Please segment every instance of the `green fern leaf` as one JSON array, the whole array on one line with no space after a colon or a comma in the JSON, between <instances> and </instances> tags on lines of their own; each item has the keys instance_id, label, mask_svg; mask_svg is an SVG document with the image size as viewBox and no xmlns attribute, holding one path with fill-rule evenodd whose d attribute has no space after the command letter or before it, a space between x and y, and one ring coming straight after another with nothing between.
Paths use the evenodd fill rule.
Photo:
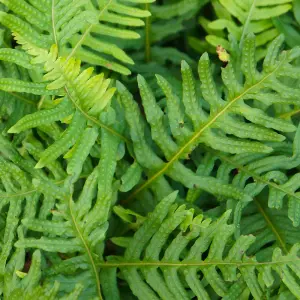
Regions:
<instances>
[{"instance_id":1,"label":"green fern leaf","mask_svg":"<svg viewBox=\"0 0 300 300\"><path fill-rule=\"evenodd\" d=\"M213 80L207 54L203 55L199 62L199 71L202 95L209 107L209 112L205 110L196 98L196 86L190 69L186 63L182 64L183 89L182 102L173 91L170 84L158 75L158 82L166 97L167 116L171 133L164 123L163 118L163 112L156 102L152 92L143 77L138 78L140 92L147 120L150 125L152 138L167 160L167 164L157 155L146 141L144 131L145 124L141 119L139 111L130 94L119 82L117 86L125 111L125 116L129 125L136 159L145 168L151 171L148 180L129 196L130 200L165 174L189 188L198 187L215 195L243 199L247 198L237 190L230 189L222 183L217 181L210 181L212 178L198 176L182 164L181 160L188 159L191 153L200 143L204 143L212 148L231 153L269 153L273 149L262 141L275 141L280 142L285 139L284 135L280 135L275 131L290 132L295 131L295 127L291 122L270 116L258 108L247 104L249 100L259 101L263 100L270 106L279 103L290 105L298 102L294 95L299 91L280 83L277 78L282 74L289 76L285 69L293 66L289 63L299 54L297 48L278 56L279 47L283 41L281 37L277 38L270 47L264 62L264 68L262 72L257 71L254 57L255 49L255 40L253 36L249 36L245 41L242 53L242 71L246 81L242 87L235 72L235 62L230 62L222 71L222 77L225 87L224 92L226 96L222 98ZM231 138L232 134L237 138Z\"/></svg>"},{"instance_id":2,"label":"green fern leaf","mask_svg":"<svg viewBox=\"0 0 300 300\"><path fill-rule=\"evenodd\" d=\"M199 22L206 30L209 33L206 37L207 42L215 48L219 45L221 45L227 50L233 50L226 38L226 30L238 41L242 43L245 37L249 33L254 33L257 37L257 48L256 59L262 59L266 53L265 47L279 35L279 31L275 28L272 22L272 18L282 15L292 9L291 0L283 1L255 1L249 0L245 1L227 0L219 0L212 3L218 18L217 20L210 22L202 16L199 18ZM197 50L198 40L194 38L190 38L191 46Z\"/></svg>"},{"instance_id":3,"label":"green fern leaf","mask_svg":"<svg viewBox=\"0 0 300 300\"><path fill-rule=\"evenodd\" d=\"M62 55L72 57L74 55L81 60L88 63L105 67L123 74L130 74L130 70L118 62L129 64L133 64L133 60L120 48L116 44L108 42L100 36L121 39L135 39L139 38L139 34L126 28L144 26L143 18L150 16L150 13L135 6L141 3L149 3L154 1L152 0L147 1L143 0L128 3L124 3L117 0L98 1L85 1L77 0L72 2L68 1L47 0L42 2L32 1L29 3L23 0L12 0L6 1L1 1L10 9L10 13L0 12L0 23L9 28L30 43L38 47L48 50L52 44L56 44L59 48ZM73 48L67 47L69 42ZM104 56L109 54L109 60ZM118 26L111 26L116 23ZM93 50L98 49L96 53Z\"/></svg>"},{"instance_id":4,"label":"green fern leaf","mask_svg":"<svg viewBox=\"0 0 300 300\"><path fill-rule=\"evenodd\" d=\"M120 269L132 292L140 299L167 299L171 296L176 299L190 299L190 295L203 299L210 299L204 285L206 281L219 296L229 299L234 295L239 298L245 289L251 293L254 299L260 299L266 290L274 284L274 278L271 274L271 269L278 274L284 273L284 283L287 288L294 296L298 297L298 285L296 281L299 276L297 269L299 262L299 245L295 244L286 256L283 256L278 248L274 250L272 262L260 264L254 258L250 258L244 255L255 239L252 235L240 236L235 242L231 243L230 238L234 231L234 226L227 224L231 211L227 211L222 217L213 222L209 219L205 219L200 215L193 218L193 210L186 210L183 206L172 208L176 195L173 193L161 201L134 235L133 239L126 249L123 257L111 258L107 261L102 263L102 277L107 276L104 289L108 297L117 291L108 291L108 285L115 288L116 268ZM293 274L284 263L287 263L295 273ZM238 277L244 282L243 286L239 285ZM186 249L190 244L191 248ZM205 280L201 280L201 275Z\"/></svg>"}]
</instances>

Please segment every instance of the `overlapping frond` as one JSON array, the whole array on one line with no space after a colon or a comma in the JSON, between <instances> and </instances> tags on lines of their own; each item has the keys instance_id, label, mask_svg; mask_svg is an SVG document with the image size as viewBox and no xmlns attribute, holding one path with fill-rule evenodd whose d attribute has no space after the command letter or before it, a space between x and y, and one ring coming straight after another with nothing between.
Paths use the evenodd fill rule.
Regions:
<instances>
[{"instance_id":1,"label":"overlapping frond","mask_svg":"<svg viewBox=\"0 0 300 300\"><path fill-rule=\"evenodd\" d=\"M215 48L216 46L221 45L228 50L232 50L229 42L228 41L228 33L232 35L236 40L240 41L249 33L254 33L257 37L257 50L256 57L258 60L264 58L266 51L266 46L278 36L280 32L274 25L271 18L286 14L292 7L292 0L277 1L261 0L247 0L243 1L235 0L217 0L212 2L216 17L216 20L211 21L202 16L199 18L199 22L208 34L206 37L206 41ZM193 37L190 37L190 45L197 50L201 52L207 47L204 43Z\"/></svg>"},{"instance_id":2,"label":"overlapping frond","mask_svg":"<svg viewBox=\"0 0 300 300\"><path fill-rule=\"evenodd\" d=\"M282 255L280 249L275 248L271 262L259 264L255 258L244 255L255 240L254 235L241 236L235 241L231 240L234 230L234 226L227 223L230 215L230 211L225 212L222 217L213 222L209 219L203 219L203 215L193 216L193 210L186 210L184 206L173 206L177 193L173 193L162 200L137 231L128 241L126 246L119 237L112 240L118 244L119 240L126 249L123 257L111 257L106 263L102 263L103 268L101 277L106 278L103 287L103 291L107 299L119 299L116 282L117 268L121 270L122 277L129 285L131 290L138 299L188 299L195 297L202 299L211 299L207 291L209 285L218 296L224 297L224 299L238 299L246 291L252 295L254 299L261 299L272 286L276 287L275 279L275 273L281 277L284 285L295 297L299 297L299 286L297 282L299 278L299 244L295 244L286 255ZM276 288L272 289L272 295L276 295Z\"/></svg>"},{"instance_id":3,"label":"overlapping frond","mask_svg":"<svg viewBox=\"0 0 300 300\"><path fill-rule=\"evenodd\" d=\"M1 158L1 190L0 197L1 209L9 205L1 248L0 265L1 275L8 271L7 261L11 254L36 248L44 251L51 262L44 280L48 288L53 285L64 282L55 289L61 293L67 294L74 288L74 296L82 292L82 297L95 297L102 299L100 288L99 271L97 264L103 253L103 243L108 225L107 222L112 204L116 201L116 193L118 186L114 181L114 176L120 143L120 139L105 129L101 129L101 136L100 140L101 148L99 165L94 168L86 166L87 158L97 136L98 132L91 128L84 130L84 135L68 156L67 173L66 175L57 161L49 164L48 170L53 171L54 181L42 170L34 169L35 157L39 157L39 151L42 146L34 137L27 138L24 143L24 148L34 157L30 160L23 158L6 138L1 139L1 152L5 158ZM78 180L83 174L83 170L91 172L85 180L83 185L78 191ZM108 123L115 123L113 115L109 112L103 114L101 118L106 118ZM54 255L59 252L69 255L69 259L60 259ZM26 233L16 242L16 232L22 229ZM68 176L57 181L59 172L63 176ZM74 277L67 278L71 274L78 279L74 284ZM25 201L25 211L21 210ZM37 208L38 202L41 206L39 210ZM74 257L77 262L74 266ZM81 291L84 285L85 291ZM18 289L16 293L22 292Z\"/></svg>"},{"instance_id":4,"label":"overlapping frond","mask_svg":"<svg viewBox=\"0 0 300 300\"><path fill-rule=\"evenodd\" d=\"M108 39L135 39L139 38L139 34L128 28L133 28L145 25L141 19L150 16L149 12L140 8L136 7L138 4L152 2L152 0L129 1L125 2L116 0L95 1L87 0L89 1L76 0L72 1L64 0L27 1L21 0L1 0L9 9L11 13L3 12L0 13L0 23L9 28L34 46L42 48L48 51L53 44L56 44L60 50L60 55L69 56L74 56L83 61L125 74L131 73L128 68L119 63L128 64L133 64L133 60L114 42L109 42Z\"/></svg>"},{"instance_id":5,"label":"overlapping frond","mask_svg":"<svg viewBox=\"0 0 300 300\"><path fill-rule=\"evenodd\" d=\"M300 39L294 30L299 26L300 14L298 1L286 0L161 0L156 3L151 0L0 0L0 299L21 299L171 299L300 299L300 175L300 129L299 122L300 92L299 83ZM205 52L198 62L198 79L193 78L197 70L196 54L190 46L209 52L217 50L219 60L214 63ZM189 36L197 34L205 39L206 31L209 35L207 41L189 40ZM214 13L218 19L214 21L204 19L203 15L214 18ZM197 16L204 30L198 28Z\"/></svg>"},{"instance_id":6,"label":"overlapping frond","mask_svg":"<svg viewBox=\"0 0 300 300\"><path fill-rule=\"evenodd\" d=\"M182 95L181 100L175 93L171 85L162 76L157 76L157 82L165 94L166 100L165 114L158 104L151 90L144 79L140 76L138 80L140 92L147 120L150 126L151 136L159 150L156 152L145 136L145 123L142 119L137 105L134 101L132 96L120 82L117 86L125 112L125 116L129 126L134 149L135 157L138 163L148 171L148 178L130 197L135 197L137 193L157 182L164 174L190 188L194 187L200 187L211 193L227 197L231 194L236 199L243 199L243 195L230 187L230 191L216 181L211 181L211 178L198 176L183 164L199 144L203 143L215 149L231 153L269 153L273 151L272 147L266 143L270 141L281 142L285 139L285 133L294 132L296 128L290 120L284 120L268 113L269 109L279 104L285 105L286 109L293 105L299 106L297 96L300 91L297 87L292 87L279 81L281 77L293 78L296 74L286 70L293 70L297 72L298 68L292 65L293 60L299 55L299 49L295 48L289 52L278 53L283 40L280 35L270 46L261 71L257 71L255 57L255 40L254 36L248 36L244 43L241 66L242 74L238 71L239 67L234 60L221 70L224 87L221 91L217 88L211 73L208 55L204 54L200 59L198 68L201 85L201 96L197 90L191 69L184 61L182 65ZM244 83L239 80L244 75ZM265 106L259 105L262 100Z\"/></svg>"},{"instance_id":7,"label":"overlapping frond","mask_svg":"<svg viewBox=\"0 0 300 300\"><path fill-rule=\"evenodd\" d=\"M281 210L284 206L286 200L288 204L288 216L295 226L299 226L300 222L299 197L298 193L299 183L299 174L297 168L299 164L299 135L300 131L299 127L294 137L293 148L288 142L284 147L282 144L274 145L274 154L270 155L249 153L233 155L233 156L218 152L207 153L202 159L202 163L198 156L196 163L197 167L196 173L203 176L213 176L225 183L233 185L242 190L253 198L262 197L268 199L268 206L273 209ZM241 217L241 211L248 203L236 202L229 205L236 208L235 214L237 226ZM195 202L201 194L201 190L189 189L187 196L187 202ZM269 191L266 195L266 187Z\"/></svg>"},{"instance_id":8,"label":"overlapping frond","mask_svg":"<svg viewBox=\"0 0 300 300\"><path fill-rule=\"evenodd\" d=\"M49 53L43 49L33 47L25 42L23 46L30 54L34 56L33 62L45 64L45 71L44 80L48 82L45 84L46 90L55 91L55 95L62 95L54 102L54 106L49 109L40 110L32 114L28 114L9 129L8 133L17 133L40 126L51 125L57 121L64 121L70 124L57 140L41 154L40 160L36 167L40 168L56 160L60 155L65 154L73 145L76 153L82 151L81 147L87 147L86 143L86 139L94 140L94 144L97 136L97 128L102 125L99 119L100 114L110 101L114 93L115 88L110 87L110 79L105 79L103 74L93 76L93 68L89 68L81 72L81 65L79 60L72 58L68 61L66 58L58 57L57 47L55 44ZM30 87L35 84L28 82L21 82L23 90L25 85ZM93 145L92 143L88 146L89 150ZM23 42L22 37L19 41ZM37 92L43 94L43 91Z\"/></svg>"},{"instance_id":9,"label":"overlapping frond","mask_svg":"<svg viewBox=\"0 0 300 300\"><path fill-rule=\"evenodd\" d=\"M259 262L268 261L272 254L275 248L280 248L283 253L287 254L292 246L300 242L299 226L294 226L292 222L288 217L288 205L285 203L281 209L274 209L268 207L267 199L266 200L263 193L254 199L255 200L246 207L243 211L240 223L240 231L242 235L253 234L256 238L254 242L249 248L247 252L248 255L255 255Z\"/></svg>"},{"instance_id":10,"label":"overlapping frond","mask_svg":"<svg viewBox=\"0 0 300 300\"><path fill-rule=\"evenodd\" d=\"M283 251L287 252L288 246L298 242L300 237L297 233L299 230L299 196L297 191L299 174L295 167L299 165L296 145L293 155L288 147L282 151L279 147L274 154L268 156L261 154L245 154L232 156L210 151L201 159L201 163L195 162L198 165L196 173L200 175L213 176L227 184L233 185L239 188L249 195L253 200L250 202L238 202L232 199L227 199L224 206L229 207L234 211L233 218L236 229L236 237L240 232L243 234L252 234L257 236L257 240L251 248L251 253L257 253L262 250L262 255L270 254L270 249L272 250L275 245L280 247ZM203 196L203 190L193 188L189 190L187 194L186 200L191 203L199 204ZM298 135L295 140L294 145L300 140ZM219 199L222 203L226 199ZM294 174L290 175L292 169Z\"/></svg>"}]
</instances>

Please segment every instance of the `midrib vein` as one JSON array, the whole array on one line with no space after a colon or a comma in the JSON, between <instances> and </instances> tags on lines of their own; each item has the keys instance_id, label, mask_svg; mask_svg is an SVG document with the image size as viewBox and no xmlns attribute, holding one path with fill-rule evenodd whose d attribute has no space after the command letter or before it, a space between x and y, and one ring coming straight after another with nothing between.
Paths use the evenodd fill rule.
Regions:
<instances>
[{"instance_id":1,"label":"midrib vein","mask_svg":"<svg viewBox=\"0 0 300 300\"><path fill-rule=\"evenodd\" d=\"M96 125L101 128L101 127L105 129L111 133L112 134L118 137L128 144L130 144L130 141L124 136L116 131L112 128L106 125L99 121L95 118L91 116L82 109L76 102L72 97L72 96L67 86L64 86L65 90L68 97L75 107L75 108L79 110L84 117L92 122Z\"/></svg>"},{"instance_id":2,"label":"midrib vein","mask_svg":"<svg viewBox=\"0 0 300 300\"><path fill-rule=\"evenodd\" d=\"M28 104L35 106L38 104L32 100L26 98L20 95L13 92L5 91L2 92L7 93L19 99Z\"/></svg>"},{"instance_id":3,"label":"midrib vein","mask_svg":"<svg viewBox=\"0 0 300 300\"><path fill-rule=\"evenodd\" d=\"M81 45L84 41L92 29L94 25L95 24L90 24L92 25L89 25L81 37L77 42L76 45L75 45L67 58L66 62L74 55L77 50ZM113 0L109 0L107 4L102 8L98 15L98 18L99 20L102 15L108 8L112 3Z\"/></svg>"},{"instance_id":4,"label":"midrib vein","mask_svg":"<svg viewBox=\"0 0 300 300\"><path fill-rule=\"evenodd\" d=\"M81 113L84 117L92 122L99 127L101 127L105 129L111 133L112 134L120 138L127 143L131 142L124 136L117 132L113 129L107 126L99 121L95 118L91 116L82 109L81 108L72 98L67 86L65 85L64 87L65 91L68 96L68 97L73 104ZM83 42L86 37L91 30L93 26L93 24L91 24L86 30L82 36L82 37L77 43L67 58L66 63L65 61L65 65L69 60L75 53L77 49ZM52 27L54 39L55 39L55 43L58 48L58 43L56 30L55 27L55 7L54 0L52 0ZM108 0L110 1L103 7L98 16L99 19L104 12L109 6L112 2L112 0ZM62 74L64 75L63 71Z\"/></svg>"},{"instance_id":5,"label":"midrib vein","mask_svg":"<svg viewBox=\"0 0 300 300\"><path fill-rule=\"evenodd\" d=\"M97 263L97 266L104 268L121 268L134 267L138 268L151 267L172 267L177 268L184 267L182 268L195 267L203 267L207 268L209 266L233 266L237 267L256 266L261 266L284 265L292 263L299 263L300 259L295 259L293 260L282 260L267 262L243 262L245 261L237 262L213 261L202 261L190 262L180 261L176 262L160 261L155 261L151 262L147 261L126 261L118 262L108 261Z\"/></svg>"},{"instance_id":6,"label":"midrib vein","mask_svg":"<svg viewBox=\"0 0 300 300\"><path fill-rule=\"evenodd\" d=\"M280 247L286 255L287 253L288 255L288 249L287 251L286 245L280 234L275 226L262 206L257 199L254 198L254 203L255 203L260 214L262 215L271 231L272 231Z\"/></svg>"},{"instance_id":7,"label":"midrib vein","mask_svg":"<svg viewBox=\"0 0 300 300\"><path fill-rule=\"evenodd\" d=\"M231 100L219 111L214 115L210 117L206 124L202 125L196 133L192 136L190 140L188 140L186 144L182 146L166 164L158 171L153 175L144 183L131 194L124 202L125 203L130 201L139 193L150 185L154 181L159 177L165 173L179 158L183 154L187 148L191 145L202 135L205 130L209 128L215 123L217 119L224 115L227 110L248 93L257 87L265 81L276 72L281 65L284 61L284 58L273 71L267 75L262 78L262 79L252 86L243 91L242 93Z\"/></svg>"},{"instance_id":8,"label":"midrib vein","mask_svg":"<svg viewBox=\"0 0 300 300\"><path fill-rule=\"evenodd\" d=\"M228 163L240 171L248 175L258 182L260 182L267 185L271 188L273 188L282 192L289 196L293 197L299 200L300 202L300 196L299 196L295 193L285 189L275 183L269 181L264 179L258 174L254 172L253 172L246 167L241 165L237 163L235 163L235 161L230 159L230 157L223 156L215 151L209 151L214 152L217 157L222 161L224 161Z\"/></svg>"},{"instance_id":9,"label":"midrib vein","mask_svg":"<svg viewBox=\"0 0 300 300\"><path fill-rule=\"evenodd\" d=\"M95 277L96 287L98 298L99 300L103 300L101 292L100 280L98 272L97 267L93 258L92 254L88 245L76 221L75 217L73 213L72 206L72 197L70 196L68 203L70 214L75 231L76 229L77 234L83 245L90 261L91 267L92 265L92 270L94 274Z\"/></svg>"},{"instance_id":10,"label":"midrib vein","mask_svg":"<svg viewBox=\"0 0 300 300\"><path fill-rule=\"evenodd\" d=\"M53 34L54 41L58 48L58 43L57 34L55 26L55 0L52 0L51 15L52 26Z\"/></svg>"}]
</instances>

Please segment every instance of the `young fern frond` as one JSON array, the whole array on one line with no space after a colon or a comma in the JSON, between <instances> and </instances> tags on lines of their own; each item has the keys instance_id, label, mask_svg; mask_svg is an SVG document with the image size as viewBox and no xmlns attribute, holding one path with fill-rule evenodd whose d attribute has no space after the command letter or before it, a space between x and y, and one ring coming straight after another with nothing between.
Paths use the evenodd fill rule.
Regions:
<instances>
[{"instance_id":1,"label":"young fern frond","mask_svg":"<svg viewBox=\"0 0 300 300\"><path fill-rule=\"evenodd\" d=\"M183 161L187 159L198 145L203 143L215 149L231 153L269 153L273 150L265 141L281 142L285 139L284 132L293 132L296 128L290 120L285 120L271 116L264 110L258 107L262 100L267 107L280 104L284 105L288 108L291 104L299 106L297 96L300 92L298 88L293 88L279 81L280 77L295 78L298 69L291 64L300 53L298 48L279 54L279 50L283 40L282 36L278 37L270 46L261 71L257 70L255 58L255 37L251 35L245 39L242 51L241 74L236 72L237 64L234 60L222 69L222 77L224 85L223 96L216 86L211 73L208 55L204 53L200 59L198 71L201 83L201 91L203 99L199 100L191 69L184 61L182 65L182 100L173 91L171 86L162 76L157 76L157 81L166 96L166 116L156 101L150 88L142 77L138 77L139 88L147 120L150 126L152 138L162 153L162 157L149 145L144 135L144 129L145 125L141 118L139 110L132 97L125 87L118 83L117 87L125 112L125 117L129 125L136 161L149 172L148 179L129 197L133 198L138 193L148 187L164 174L190 188L199 187L211 193L228 197L230 194L236 199L241 200L245 195L233 191L231 186L229 190L224 186L209 182L207 177L199 177L184 165ZM242 75L245 79L243 83L239 79ZM164 125L167 117L168 126ZM212 184L216 185L210 190Z\"/></svg>"},{"instance_id":2,"label":"young fern frond","mask_svg":"<svg viewBox=\"0 0 300 300\"><path fill-rule=\"evenodd\" d=\"M139 34L126 28L144 26L143 18L149 16L149 12L136 7L132 5L132 1L122 2L116 0L94 1L90 0L86 1L76 0L77 1L57 0L35 1L27 2L23 0L1 0L10 9L10 13L0 12L0 22L14 32L21 36L28 42L35 46L47 50L55 43L58 47L61 55L70 57L75 56L82 61L107 68L123 74L130 74L130 70L126 67L119 63L128 64L134 64L133 60L115 43L110 43L106 41L107 37L113 39L135 39L139 38ZM151 0L141 0L133 2L136 4L154 2ZM117 24L119 28L114 25Z\"/></svg>"},{"instance_id":3,"label":"young fern frond","mask_svg":"<svg viewBox=\"0 0 300 300\"><path fill-rule=\"evenodd\" d=\"M295 244L285 257L278 248L274 250L272 261L260 264L253 258L247 257L245 253L256 239L253 235L241 236L235 241L231 241L235 226L227 224L230 215L230 211L225 212L220 218L213 222L209 219L203 219L203 215L193 216L193 210L186 210L184 206L173 206L177 193L173 193L162 200L144 222L127 244L124 256L120 257L110 257L107 262L100 264L104 267L100 276L107 279L103 284L103 292L107 299L120 299L116 290L116 268L120 269L124 279L128 284L134 295L139 299L188 299L195 297L202 299L211 299L207 291L208 284L217 295L229 299L238 299L246 289L255 299L261 299L264 294L275 282L274 272L282 277L283 282L294 296L299 297L299 286L297 282L299 278L299 244ZM114 238L113 240L117 245L120 238ZM276 287L272 293L276 294Z\"/></svg>"},{"instance_id":4,"label":"young fern frond","mask_svg":"<svg viewBox=\"0 0 300 300\"><path fill-rule=\"evenodd\" d=\"M104 79L104 74L92 76L93 68L89 68L81 72L79 60L73 58L69 59L58 57L58 49L54 44L49 53L41 48L37 48L25 42L22 38L18 37L20 42L24 42L23 46L31 55L35 56L32 63L41 63L45 65L45 71L44 80L49 82L46 84L48 90L55 90L64 97L56 101L56 106L27 115L9 129L8 133L17 133L40 126L50 125L57 121L62 121L67 118L69 125L62 135L48 148L42 154L36 168L41 168L48 164L53 162L61 155L67 152L77 142L83 146L84 140L80 140L80 136L84 137L88 130L84 131L87 126L101 127L102 123L98 121L101 112L108 104L114 94L115 88L110 88L110 79Z\"/></svg>"},{"instance_id":5,"label":"young fern frond","mask_svg":"<svg viewBox=\"0 0 300 300\"><path fill-rule=\"evenodd\" d=\"M217 0L212 3L217 19L213 21L209 21L203 16L199 17L199 22L208 33L206 37L206 41L215 48L216 46L221 45L228 50L232 50L229 41L228 43L227 33L231 34L237 41L242 41L248 33L254 33L257 37L257 48L256 59L260 60L266 55L266 46L278 36L280 32L276 28L272 22L272 18L282 15L292 9L292 0L277 1L253 0L247 0L243 1L235 0ZM190 37L190 45L197 50L201 52L203 50L198 46L202 44L199 40L193 37Z\"/></svg>"}]
</instances>

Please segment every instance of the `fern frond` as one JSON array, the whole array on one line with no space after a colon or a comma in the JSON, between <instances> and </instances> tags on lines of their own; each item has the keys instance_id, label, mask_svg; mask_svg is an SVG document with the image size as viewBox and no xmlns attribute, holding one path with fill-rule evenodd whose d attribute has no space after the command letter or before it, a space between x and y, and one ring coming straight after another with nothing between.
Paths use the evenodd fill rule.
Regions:
<instances>
[{"instance_id":1,"label":"fern frond","mask_svg":"<svg viewBox=\"0 0 300 300\"><path fill-rule=\"evenodd\" d=\"M101 263L102 267L113 269L102 269L102 277L107 276L107 281L103 287L103 292L108 299L117 293L112 287L116 288L116 268L120 268L122 275L129 285L134 295L141 299L189 299L193 297L204 299L211 299L206 290L208 284L216 294L226 299L239 298L244 290L248 290L252 295L254 299L260 299L267 290L276 282L272 270L283 278L283 282L293 295L299 298L299 286L297 282L299 278L299 244L295 244L288 254L283 256L279 249L274 250L273 257L271 262L258 263L255 258L251 258L244 255L255 239L252 235L240 236L236 241L232 241L231 237L234 231L234 226L227 224L230 214L230 210L217 220L213 222L209 219L203 219L203 215L193 216L193 210L186 210L184 206L173 206L176 196L175 192L161 201L132 238L126 249L123 257L110 258L107 262ZM276 294L274 288L272 293Z\"/></svg>"},{"instance_id":2,"label":"fern frond","mask_svg":"<svg viewBox=\"0 0 300 300\"><path fill-rule=\"evenodd\" d=\"M236 199L241 199L245 197L236 190L229 189L216 181L208 181L208 177L197 176L181 162L188 158L192 152L199 144L204 143L212 148L231 153L269 153L273 150L264 141L283 141L286 136L275 131L292 132L297 128L289 121L274 117L250 102L259 103L263 99L266 106L271 107L278 103L288 106L292 104L297 105L298 99L294 96L300 91L278 81L280 76L294 77L293 73L288 73L287 69L298 69L290 64L298 54L298 48L279 54L279 48L283 41L283 37L279 37L270 45L261 73L256 68L256 63L254 58L255 48L255 38L251 35L245 40L242 52L242 75L235 71L237 67L234 61L228 63L227 67L222 69L222 77L225 87L223 96L217 89L212 77L208 56L204 54L200 60L198 69L201 82L201 91L203 98L202 103L197 98L195 82L190 67L183 61L182 66L182 95L181 100L174 92L171 85L161 76L157 76L157 81L166 96L166 108L169 127L164 124L164 114L145 80L140 76L138 80L140 92L147 120L150 126L152 138L166 159L166 163L151 147L146 140L144 132L145 125L141 118L139 110L132 97L125 87L118 83L117 87L125 110L125 116L129 125L136 158L137 162L149 172L149 178L128 198L132 199L138 193L148 187L158 179L165 174L189 188L198 187L216 195L231 196ZM245 76L243 86L238 78ZM209 188L213 185L213 189Z\"/></svg>"},{"instance_id":3,"label":"fern frond","mask_svg":"<svg viewBox=\"0 0 300 300\"><path fill-rule=\"evenodd\" d=\"M30 54L35 56L34 63L41 63L45 64L45 71L44 80L49 81L46 85L48 90L57 92L63 88L58 94L65 94L65 97L57 100L53 108L42 110L26 116L9 129L8 133L18 133L33 128L46 125L50 125L57 121L62 121L67 118L70 125L54 144L44 151L40 158L40 160L36 167L41 168L54 161L61 155L65 153L75 144L83 133L85 128L91 123L91 126L102 127L106 125L98 121L101 112L108 104L114 94L115 88L110 88L110 79L104 79L104 74L92 76L93 68L89 68L81 72L80 67L80 61L73 58L67 61L65 58L58 57L58 50L55 44L49 53L40 48L34 47L20 38L20 43L24 42L23 46ZM31 82L26 84L32 86Z\"/></svg>"},{"instance_id":4,"label":"fern frond","mask_svg":"<svg viewBox=\"0 0 300 300\"><path fill-rule=\"evenodd\" d=\"M68 163L67 171L70 175L63 181L63 187L46 178L33 178L33 184L37 193L34 197L36 201L41 201L43 205L38 216L33 205L30 215L20 215L22 224L28 234L14 244L19 249L39 248L47 253L56 252L65 253L70 256L69 259L59 260L52 264L48 271L47 284L51 285L56 281L62 281L61 275L71 273L78 276L77 284L79 282L87 288L82 294L82 296L102 298L101 294L97 263L101 258L103 250L103 241L105 237L107 228L107 220L109 216L111 206L114 202L117 186L114 185L114 175L116 167L116 160L120 139L103 129L101 131L101 152L99 164L86 179L82 190L79 194L73 193L74 183L82 173L83 164L93 144L89 139L96 140L98 132L92 129L86 129L84 135L72 151L72 157ZM83 262L74 267L72 254L78 252L77 258ZM21 204L22 195L13 199L10 205L17 203ZM67 291L63 285L58 290L65 293L74 285L71 280ZM29 180L27 186L22 183L22 191L32 185ZM101 117L112 120L109 112ZM11 231L9 236L13 237L13 228L6 228ZM11 208L16 216L16 207ZM77 287L77 293L82 290ZM12 246L13 238L9 244ZM89 137L87 143L85 137ZM51 216L49 209L53 212ZM66 277L65 282L69 281Z\"/></svg>"},{"instance_id":5,"label":"fern frond","mask_svg":"<svg viewBox=\"0 0 300 300\"><path fill-rule=\"evenodd\" d=\"M243 211L241 221L240 230L242 235L253 234L256 238L255 242L251 245L247 252L248 255L256 255L258 261L267 261L272 255L273 250L278 247L284 254L288 253L290 248L295 244L299 243L300 239L299 230L299 226L295 227L292 222L288 217L288 205L284 205L280 210L273 209L268 207L268 203L264 198L263 194L255 198L254 203L249 204Z\"/></svg>"},{"instance_id":6,"label":"fern frond","mask_svg":"<svg viewBox=\"0 0 300 300\"><path fill-rule=\"evenodd\" d=\"M199 23L205 28L208 33L206 37L206 41L215 48L219 45L221 45L228 50L232 50L230 43L227 40L227 32L233 36L238 41L242 41L248 33L254 33L257 37L257 48L256 59L260 60L266 55L266 46L276 38L280 33L276 28L272 22L272 18L286 14L292 7L292 0L280 1L257 1L248 0L244 1L232 0L217 0L212 3L216 14L218 18L211 22L206 19L202 15L199 19ZM199 41L193 37L189 40L191 41L191 46L198 50L202 50L197 47Z\"/></svg>"},{"instance_id":7,"label":"fern frond","mask_svg":"<svg viewBox=\"0 0 300 300\"><path fill-rule=\"evenodd\" d=\"M264 192L263 197L268 199L268 206L273 209L282 209L284 205L284 200L288 200L288 216L296 228L300 223L300 211L298 207L299 196L297 191L299 187L299 174L297 169L292 177L288 175L286 170L294 170L299 164L299 137L300 129L298 127L294 140L292 153L281 153L280 149L275 149L274 155L252 154L239 154L232 156L221 153L209 153L203 158L203 162L198 165L197 174L207 176L212 174L213 169L217 172L215 177L225 183L235 186L243 191L254 199L260 196L261 193ZM235 220L237 228L241 216L241 212L248 203L231 203L230 206L235 209ZM197 200L200 195L200 190L190 189L187 196L187 201L193 202ZM214 166L217 161L221 161L221 165L214 169ZM265 189L267 187L269 192L266 196ZM235 170L236 174L232 175Z\"/></svg>"},{"instance_id":8,"label":"fern frond","mask_svg":"<svg viewBox=\"0 0 300 300\"><path fill-rule=\"evenodd\" d=\"M46 175L43 171L34 169L34 160L29 157L27 158L22 157L18 152L15 146L1 135L0 142L0 151L1 155L0 162L1 167L0 174L0 208L2 212L5 212L6 223L4 229L2 240L0 259L0 274L4 274L6 271L6 267L7 261L11 254L19 222L22 217L27 218L31 218L35 215L36 206L38 202L40 194L38 193L27 193L32 187L30 180L31 176L45 180ZM48 205L48 210L54 207L50 200L50 205ZM42 214L43 209L41 211Z\"/></svg>"},{"instance_id":9,"label":"fern frond","mask_svg":"<svg viewBox=\"0 0 300 300\"><path fill-rule=\"evenodd\" d=\"M83 1L79 0L73 1L58 0L36 1L27 2L23 0L3 0L2 2L10 9L10 13L1 12L0 17L0 23L9 28L28 42L47 51L55 43L60 50L60 55L71 57L75 55L79 59L88 63L101 66L118 72L124 74L130 74L129 69L117 62L128 64L133 64L133 60L120 48L114 43L107 42L107 38L116 39L135 39L139 38L139 34L127 28L143 26L142 18L149 16L149 12L135 6L141 3L147 3L154 2L151 0L147 1L143 0L125 3L117 0L97 1Z\"/></svg>"}]
</instances>

